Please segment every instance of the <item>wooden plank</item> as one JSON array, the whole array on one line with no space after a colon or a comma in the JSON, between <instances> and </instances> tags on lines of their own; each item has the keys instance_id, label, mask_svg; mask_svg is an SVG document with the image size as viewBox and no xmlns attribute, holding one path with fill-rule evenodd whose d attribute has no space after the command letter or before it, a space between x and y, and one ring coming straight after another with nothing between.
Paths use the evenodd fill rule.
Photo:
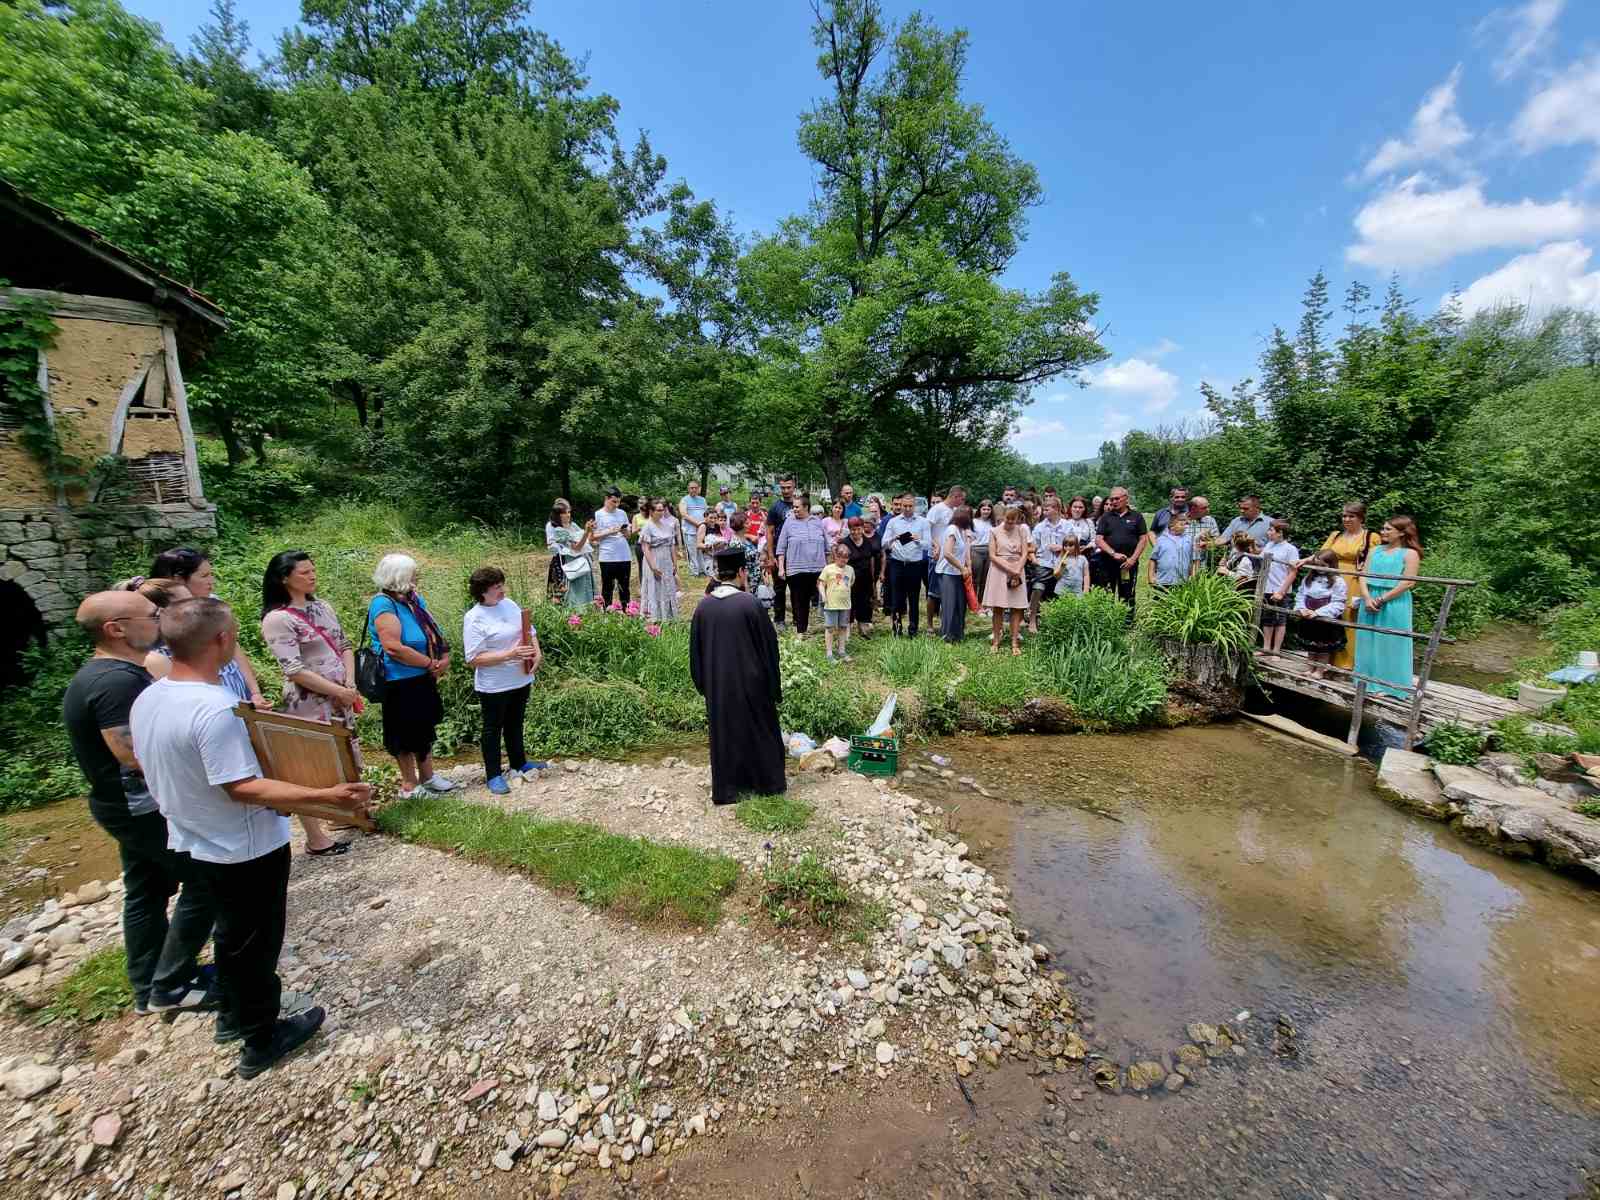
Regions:
<instances>
[{"instance_id":1,"label":"wooden plank","mask_svg":"<svg viewBox=\"0 0 1600 1200\"><path fill-rule=\"evenodd\" d=\"M1362 679L1356 685L1351 706L1351 720L1345 744L1350 753L1356 752L1368 693L1366 681ZM1419 692L1418 701L1420 702L1421 696Z\"/></svg>"},{"instance_id":2,"label":"wooden plank","mask_svg":"<svg viewBox=\"0 0 1600 1200\"><path fill-rule=\"evenodd\" d=\"M166 370L173 407L176 412L184 444L184 457L188 485L188 499L193 506L202 507L204 500L198 462L198 452L191 425L187 404L187 393L182 377L175 331L171 324L164 324L162 329L167 361Z\"/></svg>"},{"instance_id":3,"label":"wooden plank","mask_svg":"<svg viewBox=\"0 0 1600 1200\"><path fill-rule=\"evenodd\" d=\"M125 431L128 412L134 398L146 381L155 359L161 355L162 351L153 351L141 358L133 374L124 385L116 402L105 453L114 455L120 453Z\"/></svg>"},{"instance_id":4,"label":"wooden plank","mask_svg":"<svg viewBox=\"0 0 1600 1200\"><path fill-rule=\"evenodd\" d=\"M158 326L162 323L162 315L159 309L149 304L109 297L89 296L47 290L20 288L0 289L0 308L17 308L17 298L41 301L49 306L50 315L79 319L85 319L127 324L140 324Z\"/></svg>"},{"instance_id":5,"label":"wooden plank","mask_svg":"<svg viewBox=\"0 0 1600 1200\"><path fill-rule=\"evenodd\" d=\"M275 712L260 712L243 701L234 710L246 727L264 777L310 788L327 788L361 781L361 772L354 753L352 731L344 725L309 720ZM346 806L328 801L297 801L269 806L279 812L323 818L373 831L375 827L364 804Z\"/></svg>"},{"instance_id":6,"label":"wooden plank","mask_svg":"<svg viewBox=\"0 0 1600 1200\"><path fill-rule=\"evenodd\" d=\"M1259 714L1243 712L1245 718L1277 732L1342 755L1355 755L1357 751L1337 739L1308 728L1278 714Z\"/></svg>"}]
</instances>

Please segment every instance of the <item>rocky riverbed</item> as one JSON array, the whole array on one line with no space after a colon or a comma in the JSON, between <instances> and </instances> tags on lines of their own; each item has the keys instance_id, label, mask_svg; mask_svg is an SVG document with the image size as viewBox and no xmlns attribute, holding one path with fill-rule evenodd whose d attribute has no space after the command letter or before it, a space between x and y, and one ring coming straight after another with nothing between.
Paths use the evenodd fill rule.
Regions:
<instances>
[{"instance_id":1,"label":"rocky riverbed","mask_svg":"<svg viewBox=\"0 0 1600 1200\"><path fill-rule=\"evenodd\" d=\"M122 1018L92 1026L39 1023L36 1012L80 959L119 938L117 881L50 902L4 927L9 1009L0 1020L0 1196L214 1195L247 1197L386 1196L412 1191L481 1196L558 1192L564 1186L665 1183L685 1149L769 1124L796 1107L816 1112L878 1092L917 1093L1012 1061L1051 1070L1083 1057L1069 998L1041 962L1049 953L1014 926L1007 892L945 827L937 808L883 783L837 773L801 775L791 793L816 807L810 827L787 838L754 833L709 803L706 768L670 760L665 765L570 763L501 802L734 854L746 877L715 928L646 927L602 914L526 879L384 837L361 837L341 859L295 858L282 977L298 998L329 1009L325 1031L294 1059L250 1083L232 1076L237 1050L213 1046L208 1017ZM773 930L755 902L757 875L771 852L813 847L884 920L858 941Z\"/></svg>"}]
</instances>

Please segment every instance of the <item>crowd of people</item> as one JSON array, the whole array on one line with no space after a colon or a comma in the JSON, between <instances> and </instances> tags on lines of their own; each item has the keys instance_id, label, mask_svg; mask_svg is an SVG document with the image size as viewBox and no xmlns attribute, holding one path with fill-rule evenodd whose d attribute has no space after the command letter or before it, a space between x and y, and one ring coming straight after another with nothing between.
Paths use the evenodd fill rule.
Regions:
<instances>
[{"instance_id":1,"label":"crowd of people","mask_svg":"<svg viewBox=\"0 0 1600 1200\"><path fill-rule=\"evenodd\" d=\"M691 578L713 575L712 558L722 547L738 547L745 556L748 585L779 631L808 638L817 609L829 660L849 661L850 636L870 637L881 620L897 638L927 633L959 642L971 611L988 618L990 649L1020 654L1024 630L1037 633L1041 604L1099 587L1118 595L1133 614L1141 580L1156 592L1213 570L1253 593L1263 571L1262 651L1280 655L1292 622L1319 678L1333 672L1365 676L1375 691L1409 687L1409 649L1404 638L1362 633L1358 626L1409 628L1409 594L1421 549L1411 519L1398 515L1380 531L1367 530L1365 505L1353 501L1317 551L1302 556L1287 522L1270 517L1253 494L1238 498L1236 515L1220 526L1207 497L1177 486L1148 522L1121 486L1104 495L1061 497L1054 488L1005 488L999 498L972 499L960 485L921 500L910 493L858 496L849 483L828 503L819 506L786 475L768 504L753 496L742 506L724 485L711 503L692 480L681 499L626 497L614 487L583 531L572 530L570 503L557 499L550 521L551 591L575 609L594 603L593 571L605 582L601 603L630 602L630 561L637 561L643 614L654 621L688 615L675 582L680 561ZM1383 553L1393 539L1413 557ZM1384 574L1392 575L1399 586L1376 588Z\"/></svg>"}]
</instances>

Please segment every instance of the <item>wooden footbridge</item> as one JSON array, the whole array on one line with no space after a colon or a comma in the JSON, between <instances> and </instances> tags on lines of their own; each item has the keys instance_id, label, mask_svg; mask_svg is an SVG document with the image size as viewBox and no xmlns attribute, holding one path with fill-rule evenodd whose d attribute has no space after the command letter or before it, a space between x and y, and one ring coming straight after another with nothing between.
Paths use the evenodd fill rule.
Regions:
<instances>
[{"instance_id":1,"label":"wooden footbridge","mask_svg":"<svg viewBox=\"0 0 1600 1200\"><path fill-rule=\"evenodd\" d=\"M1510 716L1533 714L1537 709L1515 700L1429 679L1439 645L1456 641L1443 633L1457 589L1474 586L1474 581L1417 576L1366 575L1369 580L1411 580L1416 585L1442 586L1444 591L1433 630L1422 633L1365 626L1342 620L1330 622L1346 628L1425 643L1421 659L1408 687L1373 679L1358 672L1310 660L1304 653L1283 651L1271 655L1258 650L1253 659L1257 682L1346 708L1352 714L1345 748L1354 753L1363 720L1370 718L1403 731L1405 749L1411 749L1433 727L1447 723L1480 728ZM1252 622L1259 629L1263 612L1288 614L1291 609L1267 604L1266 587L1267 569L1258 573ZM1397 697L1368 689L1374 682L1396 687L1405 694ZM1300 570L1339 574L1337 569L1307 565ZM1326 672L1320 678L1312 675L1313 668Z\"/></svg>"}]
</instances>

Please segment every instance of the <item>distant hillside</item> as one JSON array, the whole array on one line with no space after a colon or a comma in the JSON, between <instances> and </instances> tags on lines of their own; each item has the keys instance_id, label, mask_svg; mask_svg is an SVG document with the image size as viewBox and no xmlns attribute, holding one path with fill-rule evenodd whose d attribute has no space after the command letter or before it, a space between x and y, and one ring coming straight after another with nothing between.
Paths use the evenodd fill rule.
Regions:
<instances>
[{"instance_id":1,"label":"distant hillside","mask_svg":"<svg viewBox=\"0 0 1600 1200\"><path fill-rule=\"evenodd\" d=\"M1092 471L1098 468L1101 460L1097 457L1074 461L1044 462L1031 464L1041 470L1050 470L1071 473L1077 470Z\"/></svg>"}]
</instances>

